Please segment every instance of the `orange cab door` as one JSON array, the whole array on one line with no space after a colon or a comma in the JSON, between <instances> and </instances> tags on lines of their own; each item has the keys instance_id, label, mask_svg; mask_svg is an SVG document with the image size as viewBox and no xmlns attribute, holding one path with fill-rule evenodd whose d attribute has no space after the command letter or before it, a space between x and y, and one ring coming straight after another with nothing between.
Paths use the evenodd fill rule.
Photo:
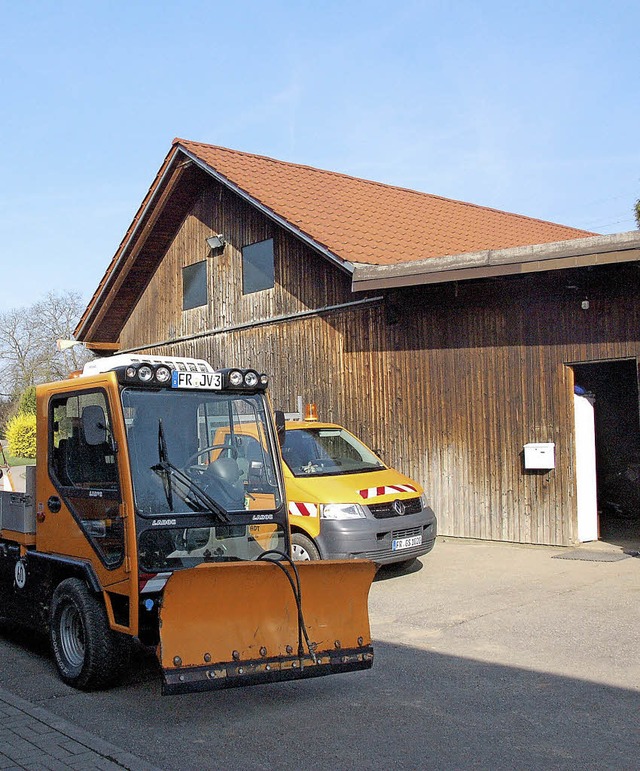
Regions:
<instances>
[{"instance_id":1,"label":"orange cab door","mask_svg":"<svg viewBox=\"0 0 640 771\"><path fill-rule=\"evenodd\" d=\"M42 552L73 558L90 563L103 591L108 615L113 628L134 634L137 624L137 583L131 582L132 566L128 547L134 537L132 518L127 515L132 511L126 440L114 373L83 379L81 388L75 380L39 387L38 392L39 406L37 480L37 520L36 547Z\"/></svg>"}]
</instances>

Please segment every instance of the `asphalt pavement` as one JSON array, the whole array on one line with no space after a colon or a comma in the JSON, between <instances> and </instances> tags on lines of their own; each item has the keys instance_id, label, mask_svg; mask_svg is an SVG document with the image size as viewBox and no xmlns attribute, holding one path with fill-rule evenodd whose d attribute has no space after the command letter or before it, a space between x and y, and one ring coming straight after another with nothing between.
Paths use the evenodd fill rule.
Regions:
<instances>
[{"instance_id":1,"label":"asphalt pavement","mask_svg":"<svg viewBox=\"0 0 640 771\"><path fill-rule=\"evenodd\" d=\"M640 755L640 560L637 549L625 544L597 543L573 549L526 546L440 538L434 550L404 574L389 567L380 571L372 587L369 606L376 661L370 672L244 689L169 697L160 696L157 669L150 658L138 658L126 681L110 691L88 694L72 690L58 680L45 644L0 629L0 768L70 768L193 769L234 767L238 769L421 769L637 769Z\"/></svg>"}]
</instances>

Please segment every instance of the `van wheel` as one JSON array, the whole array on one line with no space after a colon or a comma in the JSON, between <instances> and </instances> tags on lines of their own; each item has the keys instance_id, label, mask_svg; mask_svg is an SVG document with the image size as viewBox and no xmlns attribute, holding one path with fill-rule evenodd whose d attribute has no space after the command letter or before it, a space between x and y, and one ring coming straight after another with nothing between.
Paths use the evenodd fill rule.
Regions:
<instances>
[{"instance_id":1,"label":"van wheel","mask_svg":"<svg viewBox=\"0 0 640 771\"><path fill-rule=\"evenodd\" d=\"M129 642L124 636L114 632L109 626L105 608L99 599L90 593L85 583L77 578L70 578L61 582L54 591L50 613L50 640L53 656L61 679L70 686L87 691L103 688L114 681L128 661Z\"/></svg>"},{"instance_id":2,"label":"van wheel","mask_svg":"<svg viewBox=\"0 0 640 771\"><path fill-rule=\"evenodd\" d=\"M294 561L301 561L320 560L320 555L318 549L311 539L304 535L299 533L293 533L291 537L291 547L292 557Z\"/></svg>"}]
</instances>

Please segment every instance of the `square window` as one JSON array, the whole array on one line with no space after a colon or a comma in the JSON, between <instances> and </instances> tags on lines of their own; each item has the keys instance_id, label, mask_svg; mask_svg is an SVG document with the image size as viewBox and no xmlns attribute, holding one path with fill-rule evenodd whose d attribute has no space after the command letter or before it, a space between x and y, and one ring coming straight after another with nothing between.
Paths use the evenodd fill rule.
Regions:
<instances>
[{"instance_id":1,"label":"square window","mask_svg":"<svg viewBox=\"0 0 640 771\"><path fill-rule=\"evenodd\" d=\"M242 247L243 273L243 295L267 289L274 288L274 253L273 238Z\"/></svg>"},{"instance_id":2,"label":"square window","mask_svg":"<svg viewBox=\"0 0 640 771\"><path fill-rule=\"evenodd\" d=\"M207 264L205 260L197 263L187 266L182 269L183 288L183 302L182 309L186 310L197 307L207 305L208 301L207 284Z\"/></svg>"}]
</instances>

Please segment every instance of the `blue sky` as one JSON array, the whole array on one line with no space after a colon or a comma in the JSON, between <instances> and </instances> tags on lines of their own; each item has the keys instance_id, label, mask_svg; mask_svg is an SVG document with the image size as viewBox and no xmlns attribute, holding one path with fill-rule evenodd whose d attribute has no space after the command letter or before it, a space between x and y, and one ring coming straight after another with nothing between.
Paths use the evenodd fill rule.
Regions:
<instances>
[{"instance_id":1,"label":"blue sky","mask_svg":"<svg viewBox=\"0 0 640 771\"><path fill-rule=\"evenodd\" d=\"M302 163L606 233L635 230L632 208L640 193L640 45L640 4L636 0L529 2L326 0L317 4L280 0L235 2L108 0L0 0L0 311L32 304L49 291L76 290L88 301L176 136Z\"/></svg>"}]
</instances>

